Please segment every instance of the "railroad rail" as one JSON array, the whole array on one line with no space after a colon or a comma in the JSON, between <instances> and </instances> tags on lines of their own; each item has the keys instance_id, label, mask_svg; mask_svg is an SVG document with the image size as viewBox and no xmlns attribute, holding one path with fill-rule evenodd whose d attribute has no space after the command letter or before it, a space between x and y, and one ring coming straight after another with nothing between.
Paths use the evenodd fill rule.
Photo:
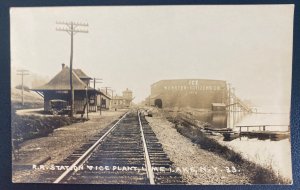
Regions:
<instances>
[{"instance_id":1,"label":"railroad rail","mask_svg":"<svg viewBox=\"0 0 300 190\"><path fill-rule=\"evenodd\" d=\"M58 177L58 171L47 172L40 178L45 178L53 183L90 184L177 184L185 184L181 175L175 171L175 168L165 152L145 118L145 116L138 110L131 110L125 114L114 124L104 129L95 138L91 139L89 143L85 144L79 149L75 151L67 158L56 165L68 166L66 170L60 172Z\"/></svg>"}]
</instances>

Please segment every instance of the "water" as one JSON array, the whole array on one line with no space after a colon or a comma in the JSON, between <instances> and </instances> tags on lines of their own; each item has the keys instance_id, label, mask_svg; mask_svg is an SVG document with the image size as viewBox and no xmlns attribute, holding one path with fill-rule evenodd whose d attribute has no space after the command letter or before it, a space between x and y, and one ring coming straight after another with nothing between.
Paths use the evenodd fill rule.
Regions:
<instances>
[{"instance_id":1,"label":"water","mask_svg":"<svg viewBox=\"0 0 300 190\"><path fill-rule=\"evenodd\" d=\"M258 140L257 138L251 139L247 137L242 137L244 138L239 138L232 141L226 142L223 141L225 144L231 147L235 150L241 153L247 159L263 166L271 166L274 171L287 178L292 179L291 150L291 146L289 138L277 141L273 141L269 139L265 140ZM288 131L289 129L290 118L288 113L272 113L267 110L257 113L253 113L244 115L243 118L236 122L233 126L233 130L238 130L236 126L241 125L270 125L266 126L265 130L276 131ZM250 129L256 131L260 128L256 127L252 128Z\"/></svg>"},{"instance_id":2,"label":"water","mask_svg":"<svg viewBox=\"0 0 300 190\"><path fill-rule=\"evenodd\" d=\"M212 128L231 128L234 130L239 130L239 126L266 125L266 130L275 131L286 131L288 130L289 122L289 114L287 113L256 113L234 112L194 112L193 114L195 118L196 119L200 121L205 122L210 124ZM258 127L254 128L251 128L251 130L257 130L260 128Z\"/></svg>"},{"instance_id":3,"label":"water","mask_svg":"<svg viewBox=\"0 0 300 190\"><path fill-rule=\"evenodd\" d=\"M253 113L245 115L240 121L239 121L234 124L233 129L236 129L236 126L241 126L262 125L266 125L266 128L264 129L271 131L288 131L289 121L289 114L281 113L283 114L274 113L276 114L264 113ZM258 130L259 128L257 127L255 128L250 128L253 130Z\"/></svg>"},{"instance_id":4,"label":"water","mask_svg":"<svg viewBox=\"0 0 300 190\"><path fill-rule=\"evenodd\" d=\"M269 139L264 140L260 140L256 138L241 137L231 141L227 141L219 140L221 144L223 144L230 147L234 150L240 153L245 158L258 164L262 166L271 166L274 171L287 178L292 179L291 164L291 147L289 138L277 141L273 141ZM258 113L230 112L198 112L193 114L197 120L209 123L214 128L232 128L234 132L239 130L239 126L264 125L268 125L265 130L276 131L288 131L289 127L289 112L284 112L280 109L274 109L258 108ZM248 129L255 131L259 130L259 127L255 127Z\"/></svg>"},{"instance_id":5,"label":"water","mask_svg":"<svg viewBox=\"0 0 300 190\"><path fill-rule=\"evenodd\" d=\"M274 171L287 178L292 179L292 174L291 153L291 149L290 140L288 139L277 141L266 140L250 139L246 137L242 137L241 139L237 139L230 141L220 141L220 143L225 145L240 153L243 157L260 165L267 167L271 166Z\"/></svg>"},{"instance_id":6,"label":"water","mask_svg":"<svg viewBox=\"0 0 300 190\"><path fill-rule=\"evenodd\" d=\"M226 128L227 126L227 117L228 113L224 112L201 112L199 113L194 113L195 119L196 119L200 121L205 122L210 124L212 128Z\"/></svg>"}]
</instances>

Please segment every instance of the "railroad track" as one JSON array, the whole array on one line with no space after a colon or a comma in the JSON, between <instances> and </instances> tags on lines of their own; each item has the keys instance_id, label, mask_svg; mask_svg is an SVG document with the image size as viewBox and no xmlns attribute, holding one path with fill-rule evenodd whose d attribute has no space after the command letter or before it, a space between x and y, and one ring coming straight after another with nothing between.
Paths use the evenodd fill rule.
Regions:
<instances>
[{"instance_id":1,"label":"railroad track","mask_svg":"<svg viewBox=\"0 0 300 190\"><path fill-rule=\"evenodd\" d=\"M75 151L67 158L57 165L68 166L66 170L60 171L54 170L43 175L42 178L47 178L48 182L58 183L85 184L184 184L181 175L175 172L173 164L168 157L142 113L137 110L131 110L111 126L106 128L98 135L85 144L79 149Z\"/></svg>"}]
</instances>

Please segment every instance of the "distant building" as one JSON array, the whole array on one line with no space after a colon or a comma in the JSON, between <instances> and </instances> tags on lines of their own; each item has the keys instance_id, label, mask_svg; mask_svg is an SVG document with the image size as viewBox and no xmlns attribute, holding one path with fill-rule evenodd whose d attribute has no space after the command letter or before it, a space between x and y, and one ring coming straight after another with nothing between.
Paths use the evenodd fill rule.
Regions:
<instances>
[{"instance_id":1,"label":"distant building","mask_svg":"<svg viewBox=\"0 0 300 190\"><path fill-rule=\"evenodd\" d=\"M155 106L160 108L167 107L187 107L205 109L211 110L214 109L220 110L224 110L228 95L226 81L218 80L194 79L178 79L174 80L162 80L155 83L151 85L151 95L144 101L148 105Z\"/></svg>"},{"instance_id":2,"label":"distant building","mask_svg":"<svg viewBox=\"0 0 300 190\"><path fill-rule=\"evenodd\" d=\"M105 98L110 99L110 98L100 91L90 87L90 81L92 78L88 76L80 69L73 69L72 74L74 94L74 109L75 113L79 113L84 111L84 107L86 103L86 93L88 98L89 106L89 111L94 111L94 112L98 110L100 105L100 96ZM62 70L56 75L46 84L35 88L30 90L35 91L44 97L44 110L49 112L50 108L50 100L58 99L67 101L70 105L71 94L70 96L71 89L70 91L70 68L64 65L66 64L62 64Z\"/></svg>"},{"instance_id":3,"label":"distant building","mask_svg":"<svg viewBox=\"0 0 300 190\"><path fill-rule=\"evenodd\" d=\"M132 91L127 88L122 94L124 95L120 96L117 96L119 95L114 96L111 101L111 107L114 108L129 108L131 106L133 98L133 94Z\"/></svg>"}]
</instances>

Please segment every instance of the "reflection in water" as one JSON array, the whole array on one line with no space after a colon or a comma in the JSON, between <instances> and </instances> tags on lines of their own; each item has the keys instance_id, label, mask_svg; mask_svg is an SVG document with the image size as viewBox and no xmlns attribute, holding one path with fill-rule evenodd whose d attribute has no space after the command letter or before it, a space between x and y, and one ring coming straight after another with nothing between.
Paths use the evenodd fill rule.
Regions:
<instances>
[{"instance_id":1,"label":"reflection in water","mask_svg":"<svg viewBox=\"0 0 300 190\"><path fill-rule=\"evenodd\" d=\"M245 158L261 165L270 167L271 166L274 171L277 172L283 176L291 179L292 175L291 170L291 151L290 140L289 138L281 139L275 141L269 138L262 138L252 137L242 137L226 142L220 139L219 141L220 143L230 147L236 151L241 153ZM196 119L210 124L212 128L230 128L237 132L239 128L235 126L243 125L245 126L258 125L271 125L267 127L266 126L266 130L273 131L288 131L289 121L289 114L283 113L255 113L233 112L212 112L198 113L195 115ZM259 128L252 127L251 130L259 130ZM277 125L283 125L281 126L275 126Z\"/></svg>"},{"instance_id":2,"label":"reflection in water","mask_svg":"<svg viewBox=\"0 0 300 190\"><path fill-rule=\"evenodd\" d=\"M242 121L245 116L249 114L250 113L239 111L229 111L231 112L227 112L228 122L227 121L227 126L228 128L232 128L233 129L236 125L238 123Z\"/></svg>"},{"instance_id":3,"label":"reflection in water","mask_svg":"<svg viewBox=\"0 0 300 190\"><path fill-rule=\"evenodd\" d=\"M238 111L235 112L231 111L232 112L226 111L216 111L214 112L202 112L194 113L195 119L199 120L200 121L205 122L210 124L212 128L230 128L236 131L239 129L235 126L241 126L239 125L246 126L261 125L266 125L265 129L271 131L286 131L288 130L289 120L289 114L284 113L280 114L276 113L275 114L267 113L266 114L262 113L249 113ZM254 127L250 129L253 130L259 130L259 127ZM280 126L275 126L277 125L282 125Z\"/></svg>"},{"instance_id":4,"label":"reflection in water","mask_svg":"<svg viewBox=\"0 0 300 190\"><path fill-rule=\"evenodd\" d=\"M270 167L277 173L281 174L284 177L291 179L292 174L291 171L291 148L289 136L285 138L280 138L272 139L269 135L267 139L262 136L256 136L240 137L238 133L238 137L229 141L224 141L222 136L213 136L218 140L220 144L226 145L242 155L243 157L260 165ZM265 126L266 131L288 131L289 121L289 113L272 113L269 111L254 113L246 113L239 110L237 111L229 110L231 111L218 111L212 112L196 111L194 110L189 113L193 116L192 118L202 122L210 123L211 128L230 128L234 131L239 131L239 127L235 126L271 125L266 127ZM252 127L248 131L259 130L259 127ZM280 125L282 126L275 126Z\"/></svg>"},{"instance_id":5,"label":"reflection in water","mask_svg":"<svg viewBox=\"0 0 300 190\"><path fill-rule=\"evenodd\" d=\"M215 111L211 112L200 112L195 114L195 119L205 122L210 124L212 128L232 128L234 127L236 123L240 122L242 119L246 114L245 112L234 112L218 111Z\"/></svg>"},{"instance_id":6,"label":"reflection in water","mask_svg":"<svg viewBox=\"0 0 300 190\"><path fill-rule=\"evenodd\" d=\"M195 115L195 119L199 120L203 122L209 123L210 124L212 128L226 128L227 126L227 113L225 112L200 112Z\"/></svg>"}]
</instances>

